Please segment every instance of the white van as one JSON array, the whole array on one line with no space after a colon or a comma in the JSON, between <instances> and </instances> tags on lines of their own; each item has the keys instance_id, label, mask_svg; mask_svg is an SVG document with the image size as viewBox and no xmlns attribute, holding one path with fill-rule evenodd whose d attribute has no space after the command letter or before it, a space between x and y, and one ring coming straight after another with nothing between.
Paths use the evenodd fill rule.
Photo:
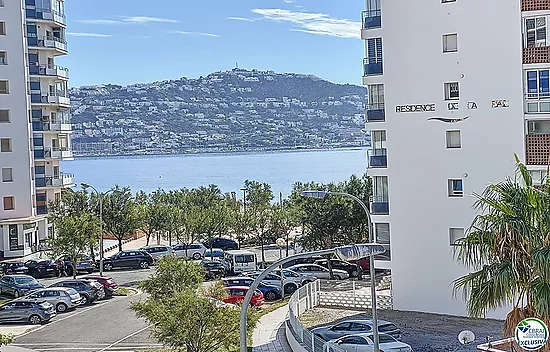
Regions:
<instances>
[{"instance_id":1,"label":"white van","mask_svg":"<svg viewBox=\"0 0 550 352\"><path fill-rule=\"evenodd\" d=\"M226 265L226 271L233 274L246 272L247 271L255 271L257 267L257 258L256 253L250 251L244 250L230 250L224 252L224 261Z\"/></svg>"}]
</instances>

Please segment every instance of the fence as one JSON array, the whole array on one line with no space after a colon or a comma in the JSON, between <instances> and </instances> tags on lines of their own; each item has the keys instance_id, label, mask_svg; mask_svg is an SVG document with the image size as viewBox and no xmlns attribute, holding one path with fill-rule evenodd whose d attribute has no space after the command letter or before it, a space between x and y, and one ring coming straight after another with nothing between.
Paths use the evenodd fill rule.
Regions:
<instances>
[{"instance_id":1,"label":"fence","mask_svg":"<svg viewBox=\"0 0 550 352\"><path fill-rule=\"evenodd\" d=\"M339 307L343 307L348 309L359 308L367 309L371 307L370 287L367 283L344 283L338 284L321 282L321 280L317 280L298 289L291 297L289 301L289 318L287 322L287 339L294 352L341 352L342 350L336 346L327 347L324 340L313 334L308 329L303 326L299 320L300 315L310 309L318 306ZM392 309L392 300L390 294L381 294L381 291L377 291L377 307L384 309ZM380 279L378 287L383 289L392 285L385 277Z\"/></svg>"}]
</instances>

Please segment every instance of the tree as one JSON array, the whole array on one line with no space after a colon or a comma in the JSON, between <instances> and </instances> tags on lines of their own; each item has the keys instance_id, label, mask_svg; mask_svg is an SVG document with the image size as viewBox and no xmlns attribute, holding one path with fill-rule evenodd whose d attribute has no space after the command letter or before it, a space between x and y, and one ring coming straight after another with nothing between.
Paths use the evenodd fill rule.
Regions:
<instances>
[{"instance_id":1,"label":"tree","mask_svg":"<svg viewBox=\"0 0 550 352\"><path fill-rule=\"evenodd\" d=\"M146 235L146 245L149 246L151 237L157 233L162 228L166 215L164 212L165 208L161 206L160 199L160 191L147 194L142 191L136 195L136 201L137 205L136 209L138 216L139 223L138 228Z\"/></svg>"},{"instance_id":2,"label":"tree","mask_svg":"<svg viewBox=\"0 0 550 352\"><path fill-rule=\"evenodd\" d=\"M272 209L272 205L271 203L274 197L272 192L271 187L268 183L262 183L255 181L245 180L244 187L246 190L246 197L247 207L249 212L251 229L256 233L256 240L260 243L262 256L262 262L265 263L265 251L264 246L266 243L264 236L269 225L269 220L271 216Z\"/></svg>"},{"instance_id":3,"label":"tree","mask_svg":"<svg viewBox=\"0 0 550 352\"><path fill-rule=\"evenodd\" d=\"M470 269L470 273L454 280L455 293L461 290L466 301L469 314L476 317L485 316L489 310L513 304L513 309L507 316L504 326L504 335L512 336L518 323L526 317L536 317L550 324L550 182L543 186L543 190L537 190L534 186L529 172L516 155L517 165L517 173L515 178L509 178L502 182L488 186L481 195L477 195L476 207L479 211L465 237L457 241L456 254L457 260ZM548 346L540 351L549 351Z\"/></svg>"},{"instance_id":4,"label":"tree","mask_svg":"<svg viewBox=\"0 0 550 352\"><path fill-rule=\"evenodd\" d=\"M286 256L288 256L290 237L290 235L295 228L299 225L298 209L291 202L287 201L280 206L273 206L271 213L271 217L269 220L269 226L266 232L270 242L274 243L279 238L285 239L286 245Z\"/></svg>"},{"instance_id":5,"label":"tree","mask_svg":"<svg viewBox=\"0 0 550 352\"><path fill-rule=\"evenodd\" d=\"M127 238L133 235L138 228L139 222L138 215L136 209L136 204L128 187L123 188L116 186L111 194L103 195L103 219L105 232L116 238L118 242L119 251L122 251L122 241Z\"/></svg>"}]
</instances>

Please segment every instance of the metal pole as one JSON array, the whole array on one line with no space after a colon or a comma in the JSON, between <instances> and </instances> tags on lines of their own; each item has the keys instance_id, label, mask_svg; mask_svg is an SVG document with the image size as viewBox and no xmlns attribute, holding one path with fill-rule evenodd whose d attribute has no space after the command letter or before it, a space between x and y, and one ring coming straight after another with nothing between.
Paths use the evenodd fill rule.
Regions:
<instances>
[{"instance_id":1,"label":"metal pole","mask_svg":"<svg viewBox=\"0 0 550 352\"><path fill-rule=\"evenodd\" d=\"M103 222L102 216L103 210L103 199L102 201L103 195L98 193L100 205L100 230L101 234L100 243L100 276L103 276L104 268L104 243Z\"/></svg>"},{"instance_id":2,"label":"metal pole","mask_svg":"<svg viewBox=\"0 0 550 352\"><path fill-rule=\"evenodd\" d=\"M284 285L284 279L283 268L281 264L280 269L280 274L281 292L282 298L283 300L285 296ZM280 261L282 258L282 247L279 247L280 253Z\"/></svg>"}]
</instances>

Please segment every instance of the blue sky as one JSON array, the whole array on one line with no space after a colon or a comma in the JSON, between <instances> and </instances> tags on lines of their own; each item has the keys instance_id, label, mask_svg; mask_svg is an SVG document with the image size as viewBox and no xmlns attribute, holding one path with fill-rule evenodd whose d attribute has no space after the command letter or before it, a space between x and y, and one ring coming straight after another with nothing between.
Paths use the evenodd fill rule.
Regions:
<instances>
[{"instance_id":1,"label":"blue sky","mask_svg":"<svg viewBox=\"0 0 550 352\"><path fill-rule=\"evenodd\" d=\"M339 0L160 0L153 1L137 0L74 0L65 2L68 27L69 56L58 59L59 64L71 70L71 86L111 83L126 84L184 77L194 78L217 71L232 69L237 61L241 68L271 69L280 72L310 73L335 82L360 84L362 71L361 64L365 46L360 39L360 17L365 1Z\"/></svg>"}]
</instances>

